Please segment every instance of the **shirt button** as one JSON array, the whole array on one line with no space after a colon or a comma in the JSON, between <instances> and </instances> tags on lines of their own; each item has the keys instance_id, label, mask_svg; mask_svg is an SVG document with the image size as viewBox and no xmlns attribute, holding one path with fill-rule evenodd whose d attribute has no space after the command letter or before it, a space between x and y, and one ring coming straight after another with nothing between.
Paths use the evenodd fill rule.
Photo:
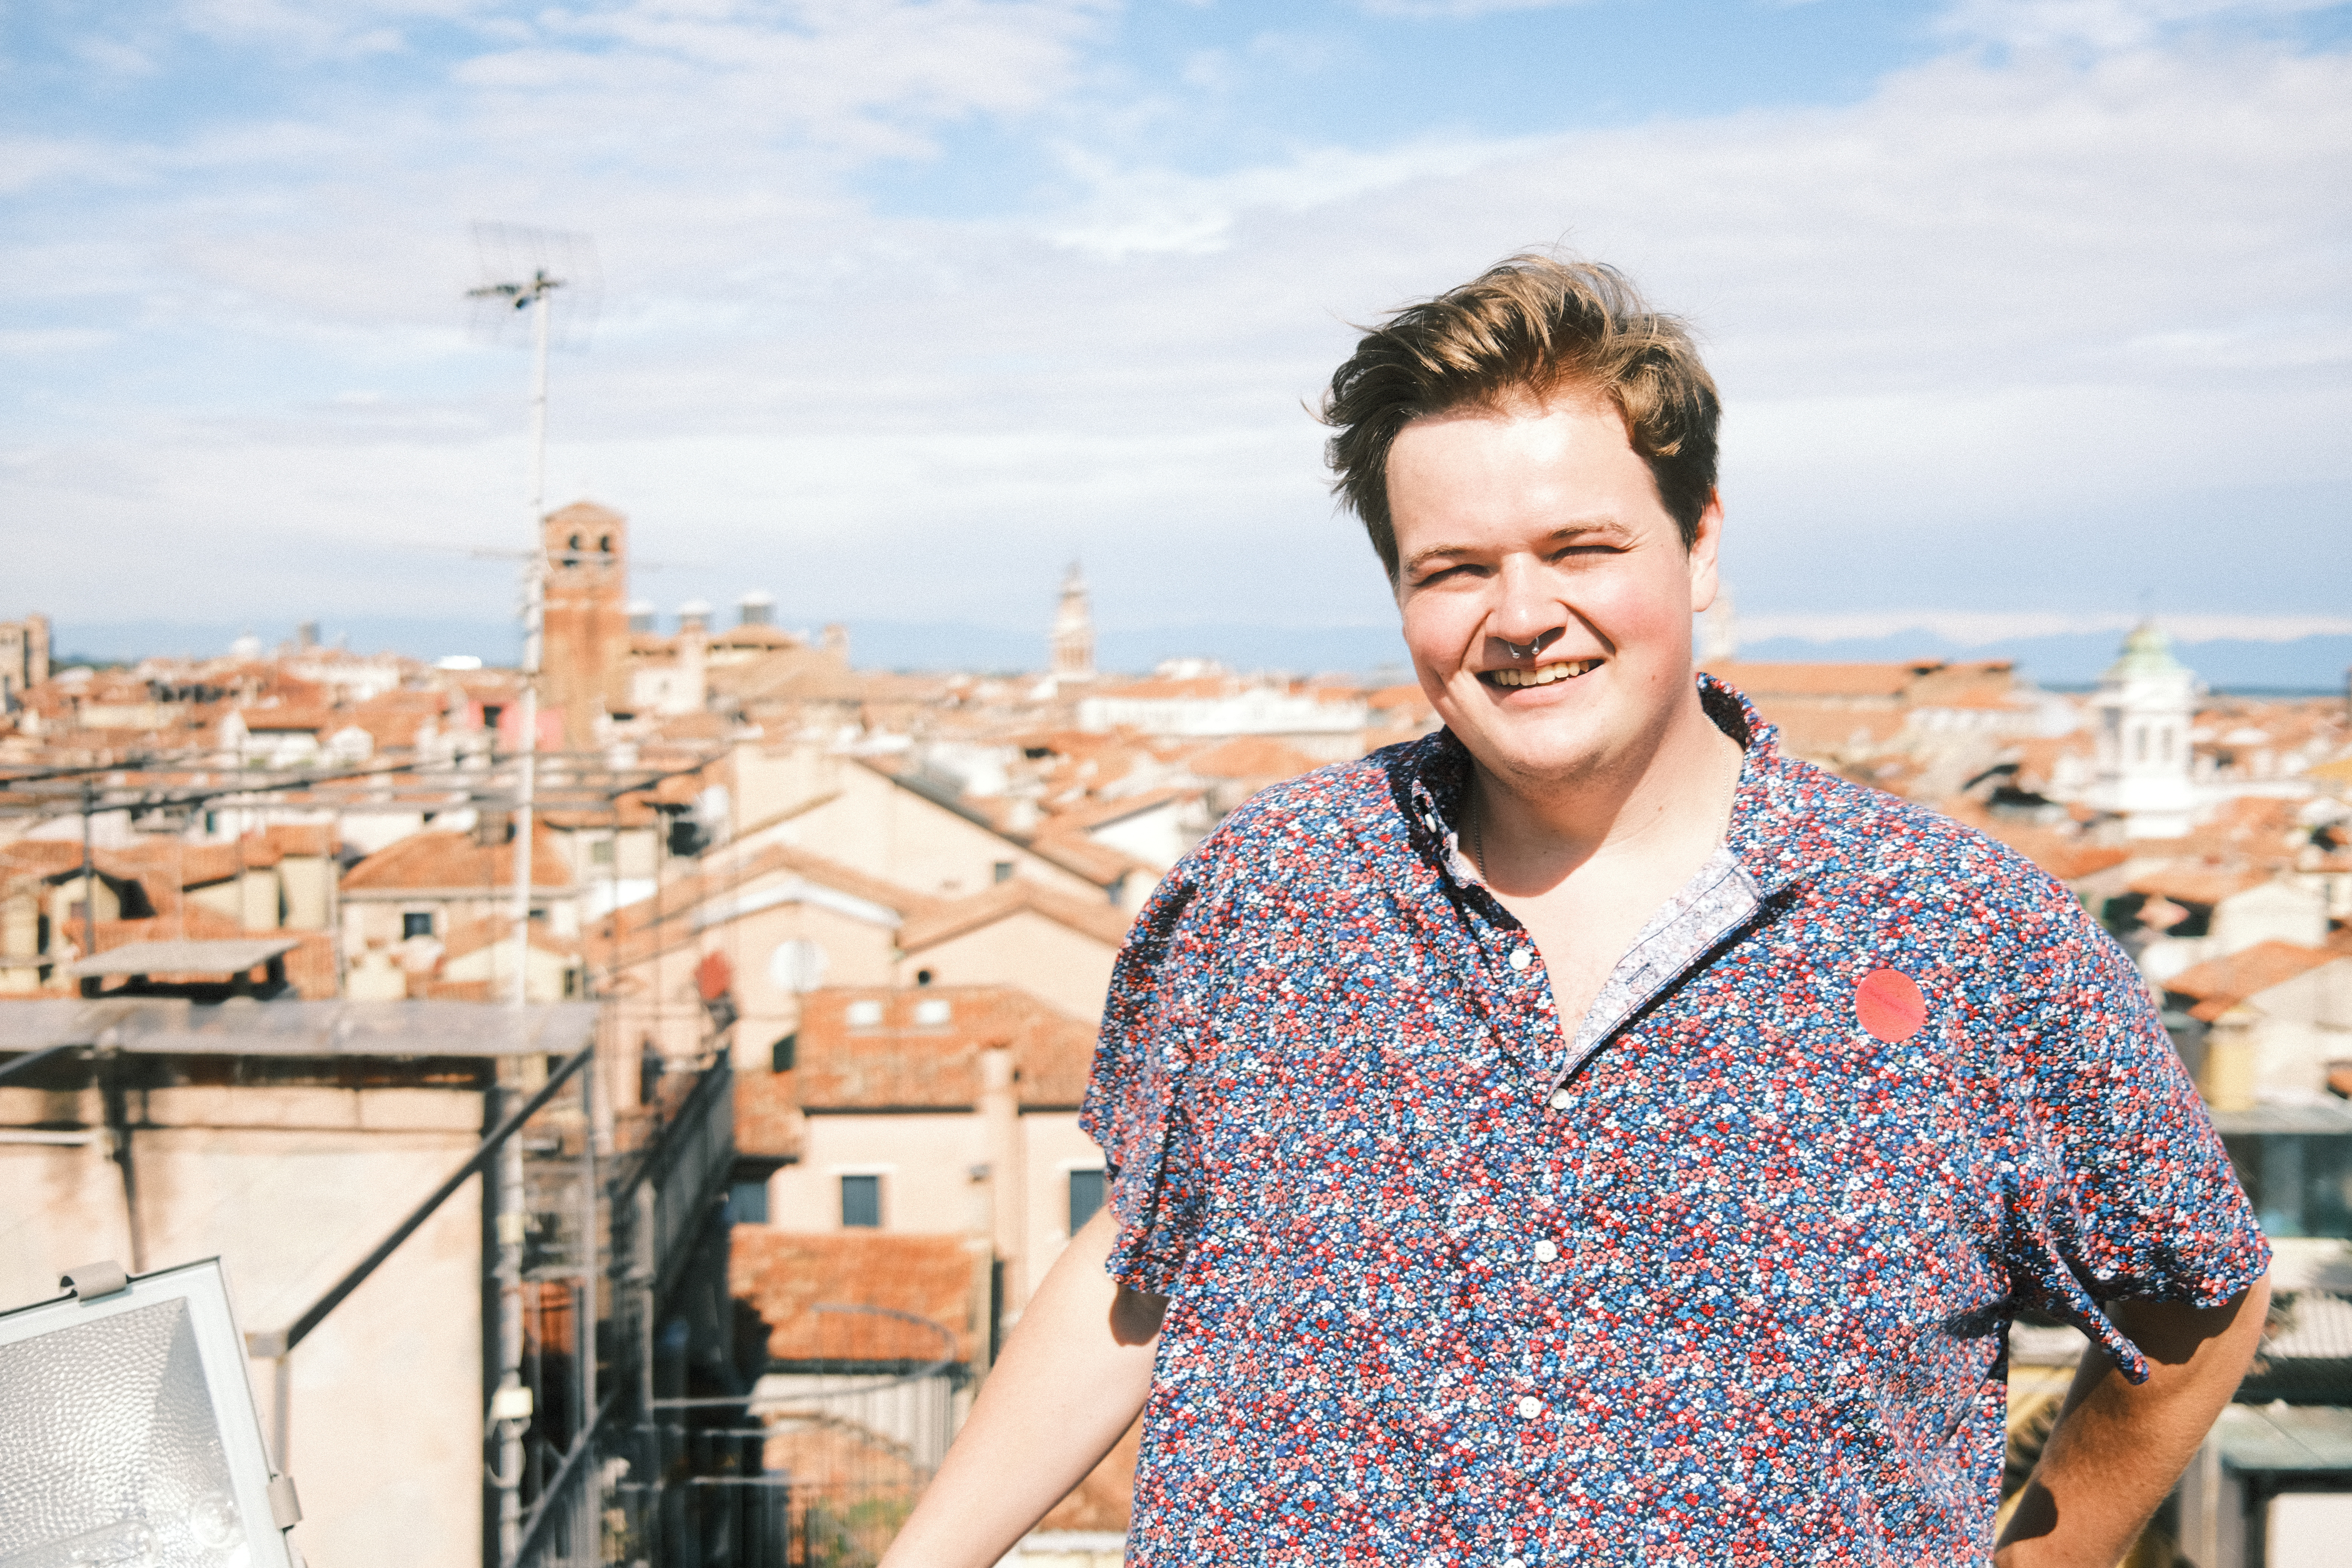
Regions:
<instances>
[{"instance_id":1,"label":"shirt button","mask_svg":"<svg viewBox=\"0 0 2352 1568\"><path fill-rule=\"evenodd\" d=\"M1533 1395L1522 1397L1517 1404L1517 1413L1524 1418L1532 1419L1541 1415L1543 1411L1543 1403Z\"/></svg>"},{"instance_id":2,"label":"shirt button","mask_svg":"<svg viewBox=\"0 0 2352 1568\"><path fill-rule=\"evenodd\" d=\"M1568 1091L1564 1089L1554 1091L1548 1103L1554 1110L1567 1110L1570 1103L1570 1097Z\"/></svg>"},{"instance_id":3,"label":"shirt button","mask_svg":"<svg viewBox=\"0 0 2352 1568\"><path fill-rule=\"evenodd\" d=\"M1532 955L1527 948L1515 949L1509 955L1508 960L1509 966L1515 971L1524 971L1528 968L1532 961Z\"/></svg>"},{"instance_id":4,"label":"shirt button","mask_svg":"<svg viewBox=\"0 0 2352 1568\"><path fill-rule=\"evenodd\" d=\"M1558 1247L1549 1240L1538 1241L1533 1249L1533 1256L1537 1261L1546 1263L1553 1262L1559 1256Z\"/></svg>"}]
</instances>

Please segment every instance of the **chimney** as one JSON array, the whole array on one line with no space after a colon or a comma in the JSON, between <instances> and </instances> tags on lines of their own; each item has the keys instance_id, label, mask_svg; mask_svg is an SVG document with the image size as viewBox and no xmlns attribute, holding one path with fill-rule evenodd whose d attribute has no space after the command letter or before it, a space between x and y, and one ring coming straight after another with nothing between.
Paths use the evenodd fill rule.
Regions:
<instances>
[{"instance_id":1,"label":"chimney","mask_svg":"<svg viewBox=\"0 0 2352 1568\"><path fill-rule=\"evenodd\" d=\"M980 1052L981 1083L979 1108L990 1173L993 1249L1003 1272L1003 1299L1008 1317L1016 1316L1028 1297L1023 1262L1025 1237L1025 1152L1018 1105L1016 1078L1012 1050L1003 1046L992 1046Z\"/></svg>"},{"instance_id":2,"label":"chimney","mask_svg":"<svg viewBox=\"0 0 2352 1568\"><path fill-rule=\"evenodd\" d=\"M740 625L745 626L767 626L772 625L775 601L772 595L761 590L753 590L743 595L739 602Z\"/></svg>"},{"instance_id":3,"label":"chimney","mask_svg":"<svg viewBox=\"0 0 2352 1568\"><path fill-rule=\"evenodd\" d=\"M630 602L626 607L627 629L634 634L655 634L657 630L657 607L650 601L639 599Z\"/></svg>"},{"instance_id":4,"label":"chimney","mask_svg":"<svg viewBox=\"0 0 2352 1568\"><path fill-rule=\"evenodd\" d=\"M848 662L850 655L850 637L848 627L838 623L826 625L822 631L822 646L824 651L837 655L845 663Z\"/></svg>"},{"instance_id":5,"label":"chimney","mask_svg":"<svg viewBox=\"0 0 2352 1568\"><path fill-rule=\"evenodd\" d=\"M679 631L681 636L704 637L708 635L711 606L705 601L694 598L679 605Z\"/></svg>"}]
</instances>

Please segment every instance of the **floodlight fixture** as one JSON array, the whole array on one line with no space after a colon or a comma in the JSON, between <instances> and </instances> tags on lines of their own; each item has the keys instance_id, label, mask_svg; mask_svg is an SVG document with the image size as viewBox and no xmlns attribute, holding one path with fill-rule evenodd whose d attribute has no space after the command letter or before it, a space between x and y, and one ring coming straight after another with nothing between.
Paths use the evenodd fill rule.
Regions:
<instances>
[{"instance_id":1,"label":"floodlight fixture","mask_svg":"<svg viewBox=\"0 0 2352 1568\"><path fill-rule=\"evenodd\" d=\"M219 1261L210 1259L131 1278L111 1261L78 1268L64 1277L62 1298L0 1313L0 1568L300 1568L301 1559L284 1532L301 1517L290 1479L271 1474Z\"/></svg>"}]
</instances>

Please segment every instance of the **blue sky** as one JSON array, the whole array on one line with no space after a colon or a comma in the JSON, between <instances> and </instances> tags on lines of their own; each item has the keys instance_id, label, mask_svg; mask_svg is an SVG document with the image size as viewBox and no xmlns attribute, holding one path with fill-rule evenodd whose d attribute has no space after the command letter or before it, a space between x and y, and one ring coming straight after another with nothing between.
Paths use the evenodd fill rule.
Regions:
<instances>
[{"instance_id":1,"label":"blue sky","mask_svg":"<svg viewBox=\"0 0 2352 1568\"><path fill-rule=\"evenodd\" d=\"M602 275L593 333L554 362L550 500L591 496L630 513L656 602L772 591L789 622L971 628L975 658L1041 631L1062 563L1085 558L1105 626L1133 641L1268 646L1342 627L1351 650L1391 616L1370 555L1326 495L1309 401L1361 321L1526 246L1562 245L1621 264L1698 327L1727 395L1727 561L1742 614L1760 637L1882 640L1912 626L1952 647L2098 631L2146 605L2210 636L2274 640L2352 634L2341 569L2352 489L2352 6L2178 0L1963 0L1951 5L1013 0L622 0L545 6L436 0L156 0L100 7L19 0L0 23L0 616L43 608L76 640L196 647L223 628L316 618L361 640L497 640L514 597L509 568L467 553L521 541L524 356L468 331L480 219L590 233Z\"/></svg>"}]
</instances>

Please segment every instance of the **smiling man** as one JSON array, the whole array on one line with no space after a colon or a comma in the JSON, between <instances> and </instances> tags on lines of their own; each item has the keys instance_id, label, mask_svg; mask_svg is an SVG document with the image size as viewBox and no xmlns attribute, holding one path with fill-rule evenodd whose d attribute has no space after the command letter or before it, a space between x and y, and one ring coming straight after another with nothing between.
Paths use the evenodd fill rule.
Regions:
<instances>
[{"instance_id":1,"label":"smiling man","mask_svg":"<svg viewBox=\"0 0 2352 1568\"><path fill-rule=\"evenodd\" d=\"M1143 1414L1129 1564L1965 1564L1990 1557L2002 1463L2007 1324L2025 1309L2073 1321L2092 1339L2064 1415L1993 1560L2008 1568L2112 1564L2176 1477L2242 1374L2262 1323L2268 1250L2135 971L2062 887L1969 828L1790 759L1743 699L1692 670L1690 621L1716 592L1717 395L1684 331L1605 268L1522 257L1373 331L1331 384L1332 464L1394 583L1407 646L1444 730L1255 797L1169 876L1136 924L1116 979L1086 1113L1114 1169L1111 1203L1066 1250L1025 1314L889 1566L991 1564Z\"/></svg>"}]
</instances>

